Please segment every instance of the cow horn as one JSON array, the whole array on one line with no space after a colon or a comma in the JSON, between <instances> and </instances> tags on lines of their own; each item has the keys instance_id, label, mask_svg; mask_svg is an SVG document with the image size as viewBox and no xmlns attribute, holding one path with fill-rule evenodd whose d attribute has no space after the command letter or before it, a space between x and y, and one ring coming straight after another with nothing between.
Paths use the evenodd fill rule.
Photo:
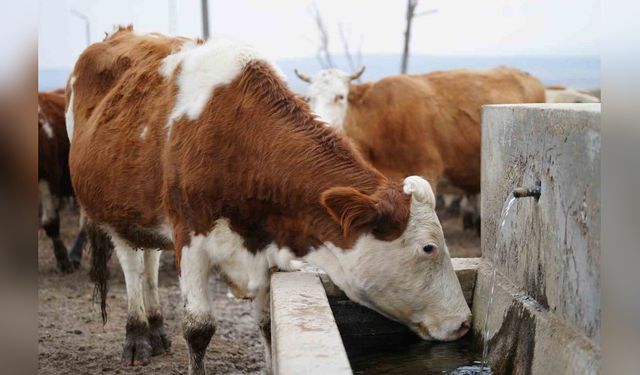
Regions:
<instances>
[{"instance_id":1,"label":"cow horn","mask_svg":"<svg viewBox=\"0 0 640 375\"><path fill-rule=\"evenodd\" d=\"M350 75L350 80L355 80L359 78L363 74L365 70L365 66L361 66L361 68L357 71Z\"/></svg>"},{"instance_id":2,"label":"cow horn","mask_svg":"<svg viewBox=\"0 0 640 375\"><path fill-rule=\"evenodd\" d=\"M303 81L308 82L306 83L311 83L311 78L301 73L296 69L294 69L294 73Z\"/></svg>"}]
</instances>

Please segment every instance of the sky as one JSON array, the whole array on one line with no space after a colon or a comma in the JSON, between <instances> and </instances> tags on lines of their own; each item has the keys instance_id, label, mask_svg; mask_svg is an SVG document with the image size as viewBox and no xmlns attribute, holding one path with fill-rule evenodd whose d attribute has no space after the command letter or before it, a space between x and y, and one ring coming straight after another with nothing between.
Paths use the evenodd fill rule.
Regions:
<instances>
[{"instance_id":1,"label":"sky","mask_svg":"<svg viewBox=\"0 0 640 375\"><path fill-rule=\"evenodd\" d=\"M418 12L436 9L436 13L415 18L411 46L412 54L454 56L598 56L600 33L600 0L419 0ZM362 54L377 53L401 54L402 49L406 4L404 0L313 0L209 0L211 34L223 34L252 44L268 56L277 60L314 56L318 45L318 33L312 16L315 3L329 31L329 48L335 54L343 53L343 48L339 32L340 28L347 34L350 45L361 46ZM70 68L86 45L85 22L71 11L75 10L87 16L90 21L90 42L100 41L114 25L132 23L138 31L152 31L194 37L202 35L200 5L200 0L40 0L38 24L39 68Z\"/></svg>"}]
</instances>

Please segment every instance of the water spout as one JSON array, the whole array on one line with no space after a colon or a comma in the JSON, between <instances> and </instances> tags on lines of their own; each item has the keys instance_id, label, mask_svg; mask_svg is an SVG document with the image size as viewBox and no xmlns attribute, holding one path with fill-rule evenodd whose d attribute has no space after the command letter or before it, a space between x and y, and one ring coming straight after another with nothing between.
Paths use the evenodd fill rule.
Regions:
<instances>
[{"instance_id":1,"label":"water spout","mask_svg":"<svg viewBox=\"0 0 640 375\"><path fill-rule=\"evenodd\" d=\"M537 200L538 200L541 194L541 184L539 180L534 187L517 187L514 189L512 193L514 198L518 198L533 197Z\"/></svg>"}]
</instances>

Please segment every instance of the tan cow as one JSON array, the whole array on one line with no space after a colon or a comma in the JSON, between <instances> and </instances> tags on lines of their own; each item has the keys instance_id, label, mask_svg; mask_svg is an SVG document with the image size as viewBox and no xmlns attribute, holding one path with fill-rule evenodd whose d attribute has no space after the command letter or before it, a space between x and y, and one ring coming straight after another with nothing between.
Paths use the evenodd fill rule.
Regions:
<instances>
[{"instance_id":1,"label":"tan cow","mask_svg":"<svg viewBox=\"0 0 640 375\"><path fill-rule=\"evenodd\" d=\"M205 42L136 33L125 27L82 52L68 84L68 118L74 119L70 161L73 185L92 225L108 233L124 271L130 310L123 359L130 364L147 363L150 353L164 351L156 326L149 324L162 316L157 298L157 248L175 249L185 307L183 327L190 354L190 374L204 374L204 353L215 330L208 280L213 269L218 269L234 293L254 299L265 342L269 340L269 268L289 268L292 260L303 259L323 269L350 298L408 326L426 340L455 340L468 332L471 315L454 272L435 209L435 198L428 181L414 175L405 179L388 179L363 162L342 136L316 119L305 102L295 97L276 68L248 46L218 38Z\"/></svg>"},{"instance_id":2,"label":"tan cow","mask_svg":"<svg viewBox=\"0 0 640 375\"><path fill-rule=\"evenodd\" d=\"M343 129L368 161L387 176L397 178L415 174L425 176L434 184L444 175L454 185L462 188L469 193L478 193L480 187L481 105L498 104L544 102L545 96L544 87L539 80L517 69L500 67L488 70L456 70L435 72L427 74L391 76L378 81L359 84L350 83L358 74L353 75L334 69L321 70L313 79L297 72L300 78L310 83L308 99L314 112L333 126Z\"/></svg>"}]
</instances>

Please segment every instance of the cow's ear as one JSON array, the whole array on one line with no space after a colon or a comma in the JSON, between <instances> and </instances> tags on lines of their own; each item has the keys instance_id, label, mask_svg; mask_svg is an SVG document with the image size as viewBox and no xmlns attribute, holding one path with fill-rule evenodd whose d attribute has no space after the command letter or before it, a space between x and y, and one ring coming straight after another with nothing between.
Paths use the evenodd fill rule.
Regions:
<instances>
[{"instance_id":1,"label":"cow's ear","mask_svg":"<svg viewBox=\"0 0 640 375\"><path fill-rule=\"evenodd\" d=\"M348 99L349 102L358 103L362 103L365 94L370 90L373 85L372 83L362 83L364 84L351 85L349 90Z\"/></svg>"},{"instance_id":2,"label":"cow's ear","mask_svg":"<svg viewBox=\"0 0 640 375\"><path fill-rule=\"evenodd\" d=\"M336 187L325 190L321 195L321 202L335 221L341 225L345 239L352 234L372 227L376 221L378 216L377 201L372 197L362 193L353 188L347 187Z\"/></svg>"},{"instance_id":3,"label":"cow's ear","mask_svg":"<svg viewBox=\"0 0 640 375\"><path fill-rule=\"evenodd\" d=\"M410 176L406 178L405 177L403 189L404 193L412 196L416 201L421 203L426 204L433 209L435 209L436 200L435 195L431 186L429 182L425 179L419 176Z\"/></svg>"}]
</instances>

